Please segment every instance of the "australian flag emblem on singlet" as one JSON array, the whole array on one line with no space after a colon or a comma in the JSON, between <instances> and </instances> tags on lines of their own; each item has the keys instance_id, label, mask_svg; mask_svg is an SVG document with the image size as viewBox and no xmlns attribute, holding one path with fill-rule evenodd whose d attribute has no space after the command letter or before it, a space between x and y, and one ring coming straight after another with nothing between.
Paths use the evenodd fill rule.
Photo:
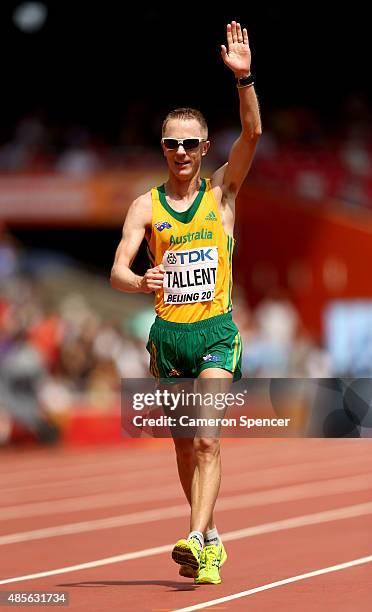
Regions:
<instances>
[{"instance_id":1,"label":"australian flag emblem on singlet","mask_svg":"<svg viewBox=\"0 0 372 612\"><path fill-rule=\"evenodd\" d=\"M171 224L169 222L165 221L161 222L159 222L154 224L154 227L160 231L160 233L163 229L167 229L171 228Z\"/></svg>"}]
</instances>

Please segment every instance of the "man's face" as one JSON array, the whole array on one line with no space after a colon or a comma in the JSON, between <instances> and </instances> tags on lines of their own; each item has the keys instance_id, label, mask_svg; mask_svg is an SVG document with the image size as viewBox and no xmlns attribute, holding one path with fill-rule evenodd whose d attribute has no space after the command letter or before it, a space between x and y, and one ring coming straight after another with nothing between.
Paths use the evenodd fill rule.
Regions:
<instances>
[{"instance_id":1,"label":"man's face","mask_svg":"<svg viewBox=\"0 0 372 612\"><path fill-rule=\"evenodd\" d=\"M189 180L199 171L202 157L207 153L210 143L207 141L200 143L197 147L187 150L180 144L177 149L168 149L162 142L162 147L170 170L179 180ZM163 138L171 138L179 140L189 138L204 138L202 131L202 127L196 119L189 119L185 120L179 119L170 119L167 123Z\"/></svg>"}]
</instances>

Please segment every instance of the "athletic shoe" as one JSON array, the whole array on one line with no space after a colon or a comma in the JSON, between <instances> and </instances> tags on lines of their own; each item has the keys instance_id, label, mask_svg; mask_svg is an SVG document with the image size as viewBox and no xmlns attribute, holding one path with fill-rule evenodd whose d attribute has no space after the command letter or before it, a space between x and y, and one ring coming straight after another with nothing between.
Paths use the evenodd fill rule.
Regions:
<instances>
[{"instance_id":1,"label":"athletic shoe","mask_svg":"<svg viewBox=\"0 0 372 612\"><path fill-rule=\"evenodd\" d=\"M188 578L196 578L197 574L198 574L197 570L192 567L188 565L183 565L183 563L180 567L179 571L179 575Z\"/></svg>"},{"instance_id":2,"label":"athletic shoe","mask_svg":"<svg viewBox=\"0 0 372 612\"><path fill-rule=\"evenodd\" d=\"M220 567L224 564L227 559L227 554L222 543L219 545L206 545L203 549L200 561L200 568L197 576L195 579L195 584L217 584L221 583L221 578L219 573Z\"/></svg>"},{"instance_id":3,"label":"athletic shoe","mask_svg":"<svg viewBox=\"0 0 372 612\"><path fill-rule=\"evenodd\" d=\"M183 539L179 540L174 547L172 553L172 557L174 561L182 566L188 566L190 573L192 570L195 574L198 571L200 562L201 550L199 542L196 538L192 538L188 540Z\"/></svg>"}]
</instances>

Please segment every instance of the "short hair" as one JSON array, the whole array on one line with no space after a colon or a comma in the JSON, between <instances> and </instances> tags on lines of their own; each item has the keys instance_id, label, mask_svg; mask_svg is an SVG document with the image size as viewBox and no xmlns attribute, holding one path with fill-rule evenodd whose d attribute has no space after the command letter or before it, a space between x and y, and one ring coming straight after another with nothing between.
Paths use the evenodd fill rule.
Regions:
<instances>
[{"instance_id":1,"label":"short hair","mask_svg":"<svg viewBox=\"0 0 372 612\"><path fill-rule=\"evenodd\" d=\"M202 113L198 110L188 107L183 107L172 110L168 113L163 122L162 127L162 135L163 137L165 132L167 124L170 120L175 119L185 120L194 119L198 121L202 129L202 134L205 139L209 138L208 137L208 128L207 123Z\"/></svg>"}]
</instances>

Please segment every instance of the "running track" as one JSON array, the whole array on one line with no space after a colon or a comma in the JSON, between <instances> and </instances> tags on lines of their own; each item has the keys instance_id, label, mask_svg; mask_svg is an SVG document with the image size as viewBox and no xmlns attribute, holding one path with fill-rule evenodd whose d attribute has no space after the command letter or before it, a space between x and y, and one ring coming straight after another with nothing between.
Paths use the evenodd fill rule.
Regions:
<instances>
[{"instance_id":1,"label":"running track","mask_svg":"<svg viewBox=\"0 0 372 612\"><path fill-rule=\"evenodd\" d=\"M178 567L170 558L169 551L176 540L188 532L188 510L177 479L173 448L167 439L106 448L6 451L0 453L1 500L0 505L0 590L69 591L71 610L107 611L112 610L155 612L206 610L308 611L349 612L369 610L372 592L372 456L370 440L261 440L223 440L223 482L215 516L230 558L222 570L222 585L195 586L191 581L178 576Z\"/></svg>"}]
</instances>

